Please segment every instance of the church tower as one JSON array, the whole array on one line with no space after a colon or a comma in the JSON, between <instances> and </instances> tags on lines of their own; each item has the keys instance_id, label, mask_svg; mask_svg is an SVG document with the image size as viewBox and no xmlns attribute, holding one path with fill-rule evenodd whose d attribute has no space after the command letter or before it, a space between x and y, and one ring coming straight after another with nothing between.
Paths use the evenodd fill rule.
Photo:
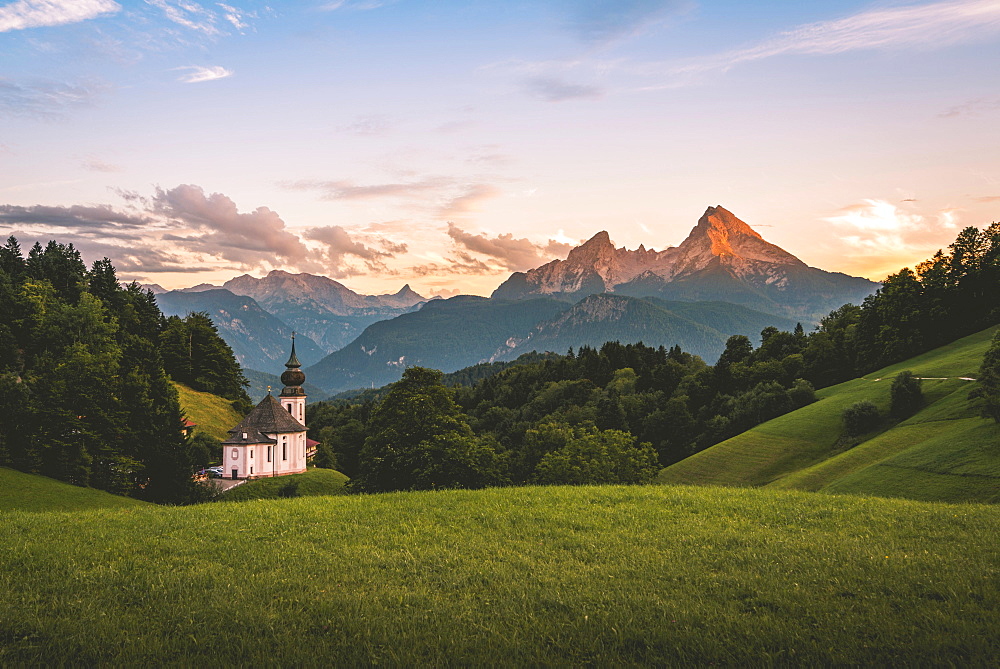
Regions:
<instances>
[{"instance_id":1,"label":"church tower","mask_svg":"<svg viewBox=\"0 0 1000 669\"><path fill-rule=\"evenodd\" d=\"M295 350L295 335L293 331L291 352L289 360L285 363L286 369L281 375L281 380L284 386L280 394L281 405L288 411L291 416L304 426L306 425L305 409L306 405L306 394L301 386L305 381L305 374L300 370L301 364L297 358Z\"/></svg>"}]
</instances>

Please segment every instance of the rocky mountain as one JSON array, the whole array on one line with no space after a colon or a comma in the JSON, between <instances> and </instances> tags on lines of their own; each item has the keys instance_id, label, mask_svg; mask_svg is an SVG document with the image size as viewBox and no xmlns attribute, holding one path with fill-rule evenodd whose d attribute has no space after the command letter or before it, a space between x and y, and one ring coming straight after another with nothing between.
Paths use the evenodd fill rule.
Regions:
<instances>
[{"instance_id":1,"label":"rocky mountain","mask_svg":"<svg viewBox=\"0 0 1000 669\"><path fill-rule=\"evenodd\" d=\"M709 207L687 237L679 246L657 251L642 246L632 251L614 246L607 232L601 232L569 253L565 260L555 260L533 270L515 273L493 292L493 298L508 299L548 296L575 302L588 295L608 292L638 297L654 296L669 300L730 302L766 312L814 321L847 302L858 303L878 288L877 284L866 279L809 267L793 255L764 239L748 225L720 206Z\"/></svg>"},{"instance_id":2,"label":"rocky mountain","mask_svg":"<svg viewBox=\"0 0 1000 669\"><path fill-rule=\"evenodd\" d=\"M226 289L212 289L198 292L171 291L156 296L157 302L162 312L168 316L175 315L183 317L192 312L205 312L210 316L221 336L232 349L241 367L272 373L282 371L289 355L292 327L265 310L252 298L236 295ZM296 335L297 356L305 365L321 360L325 352L306 336Z\"/></svg>"},{"instance_id":3,"label":"rocky mountain","mask_svg":"<svg viewBox=\"0 0 1000 669\"><path fill-rule=\"evenodd\" d=\"M305 370L308 381L331 393L360 387L381 386L398 380L407 366L417 365L452 371L486 361L508 341L525 338L534 326L569 308L564 302L547 298L506 301L473 296L459 296L444 300L435 300L426 303L417 311L372 324L354 341Z\"/></svg>"},{"instance_id":4,"label":"rocky mountain","mask_svg":"<svg viewBox=\"0 0 1000 669\"><path fill-rule=\"evenodd\" d=\"M650 346L667 346L680 345L683 350L700 356L710 364L714 364L725 347L729 335L742 334L756 342L765 327L774 326L784 330L793 330L796 322L756 311L742 306L718 302L668 302L653 298L646 299L605 293L586 297L569 309L535 326L524 339L511 338L490 360L512 360L529 351L548 351L563 354L571 347L576 348L585 345L598 348L605 342L615 340L625 343L641 342Z\"/></svg>"},{"instance_id":5,"label":"rocky mountain","mask_svg":"<svg viewBox=\"0 0 1000 669\"><path fill-rule=\"evenodd\" d=\"M235 294L251 297L266 310L313 340L326 352L332 352L350 343L369 325L377 321L389 319L416 309L428 300L406 286L395 294L379 295L360 295L338 282L326 277L307 274L294 274L274 269L264 279L243 275L226 282L223 287Z\"/></svg>"}]
</instances>

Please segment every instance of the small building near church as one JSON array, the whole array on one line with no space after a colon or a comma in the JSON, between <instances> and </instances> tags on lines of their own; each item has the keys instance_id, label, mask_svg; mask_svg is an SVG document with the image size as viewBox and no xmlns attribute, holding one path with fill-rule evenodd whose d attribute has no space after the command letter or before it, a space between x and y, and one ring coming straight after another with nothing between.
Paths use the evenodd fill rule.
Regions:
<instances>
[{"instance_id":1,"label":"small building near church","mask_svg":"<svg viewBox=\"0 0 1000 669\"><path fill-rule=\"evenodd\" d=\"M305 381L305 375L297 358L293 333L291 355L281 376L284 387L277 399L269 391L263 400L236 426L229 431L230 437L222 443L223 478L240 479L285 475L305 472L308 448L305 408L306 394L301 386Z\"/></svg>"}]
</instances>

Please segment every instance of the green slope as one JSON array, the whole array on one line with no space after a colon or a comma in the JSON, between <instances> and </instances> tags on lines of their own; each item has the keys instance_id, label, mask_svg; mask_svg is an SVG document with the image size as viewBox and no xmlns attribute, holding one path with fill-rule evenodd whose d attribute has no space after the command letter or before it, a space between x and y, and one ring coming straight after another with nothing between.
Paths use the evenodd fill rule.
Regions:
<instances>
[{"instance_id":1,"label":"green slope","mask_svg":"<svg viewBox=\"0 0 1000 669\"><path fill-rule=\"evenodd\" d=\"M33 512L50 511L81 511L99 509L109 509L149 507L148 503L90 488L84 488L57 481L43 476L28 474L0 467L0 512L19 511Z\"/></svg>"},{"instance_id":2,"label":"green slope","mask_svg":"<svg viewBox=\"0 0 1000 669\"><path fill-rule=\"evenodd\" d=\"M196 431L201 431L221 441L229 437L228 430L238 424L243 417L233 407L230 401L210 393L197 391L178 383L173 383L179 395L182 410L186 418L197 424Z\"/></svg>"},{"instance_id":3,"label":"green slope","mask_svg":"<svg viewBox=\"0 0 1000 669\"><path fill-rule=\"evenodd\" d=\"M849 666L997 666L1000 662L1000 544L1000 507L771 491L666 486L503 489L322 497L77 514L7 513L0 546L0 660L3 666L129 666L190 665L303 666L537 666Z\"/></svg>"},{"instance_id":4,"label":"green slope","mask_svg":"<svg viewBox=\"0 0 1000 669\"><path fill-rule=\"evenodd\" d=\"M870 374L820 391L818 402L764 424L662 470L657 482L739 486L765 486L813 491L846 492L947 501L1000 501L1000 446L1000 427L974 416L966 399L972 383L959 378L974 376L996 327ZM837 449L842 432L841 411L861 399L874 402L884 414L888 409L891 377L906 368L929 380L922 381L926 405L918 414L849 450Z\"/></svg>"},{"instance_id":5,"label":"green slope","mask_svg":"<svg viewBox=\"0 0 1000 669\"><path fill-rule=\"evenodd\" d=\"M339 471L315 468L304 473L278 477L257 479L234 487L221 495L221 501L242 501L262 499L277 499L283 496L282 491L288 485L294 486L294 494L285 493L292 497L342 494L344 485L350 479Z\"/></svg>"}]
</instances>

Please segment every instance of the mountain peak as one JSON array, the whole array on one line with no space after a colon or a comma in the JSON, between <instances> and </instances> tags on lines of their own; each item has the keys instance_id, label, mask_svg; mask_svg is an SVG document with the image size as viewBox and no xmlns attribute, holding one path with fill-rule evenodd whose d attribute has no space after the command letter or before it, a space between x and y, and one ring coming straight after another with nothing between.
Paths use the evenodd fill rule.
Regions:
<instances>
[{"instance_id":1,"label":"mountain peak","mask_svg":"<svg viewBox=\"0 0 1000 669\"><path fill-rule=\"evenodd\" d=\"M714 207L708 207L698 222L696 229L701 228L710 230L708 235L713 236L713 241L717 238L724 239L734 234L741 235L748 235L757 239L763 238L747 224L726 209L718 205ZM715 236L711 231L716 231Z\"/></svg>"},{"instance_id":2,"label":"mountain peak","mask_svg":"<svg viewBox=\"0 0 1000 669\"><path fill-rule=\"evenodd\" d=\"M605 254L614 252L615 248L607 231L600 231L583 244L571 250L568 255L567 260L586 260L593 259Z\"/></svg>"}]
</instances>

